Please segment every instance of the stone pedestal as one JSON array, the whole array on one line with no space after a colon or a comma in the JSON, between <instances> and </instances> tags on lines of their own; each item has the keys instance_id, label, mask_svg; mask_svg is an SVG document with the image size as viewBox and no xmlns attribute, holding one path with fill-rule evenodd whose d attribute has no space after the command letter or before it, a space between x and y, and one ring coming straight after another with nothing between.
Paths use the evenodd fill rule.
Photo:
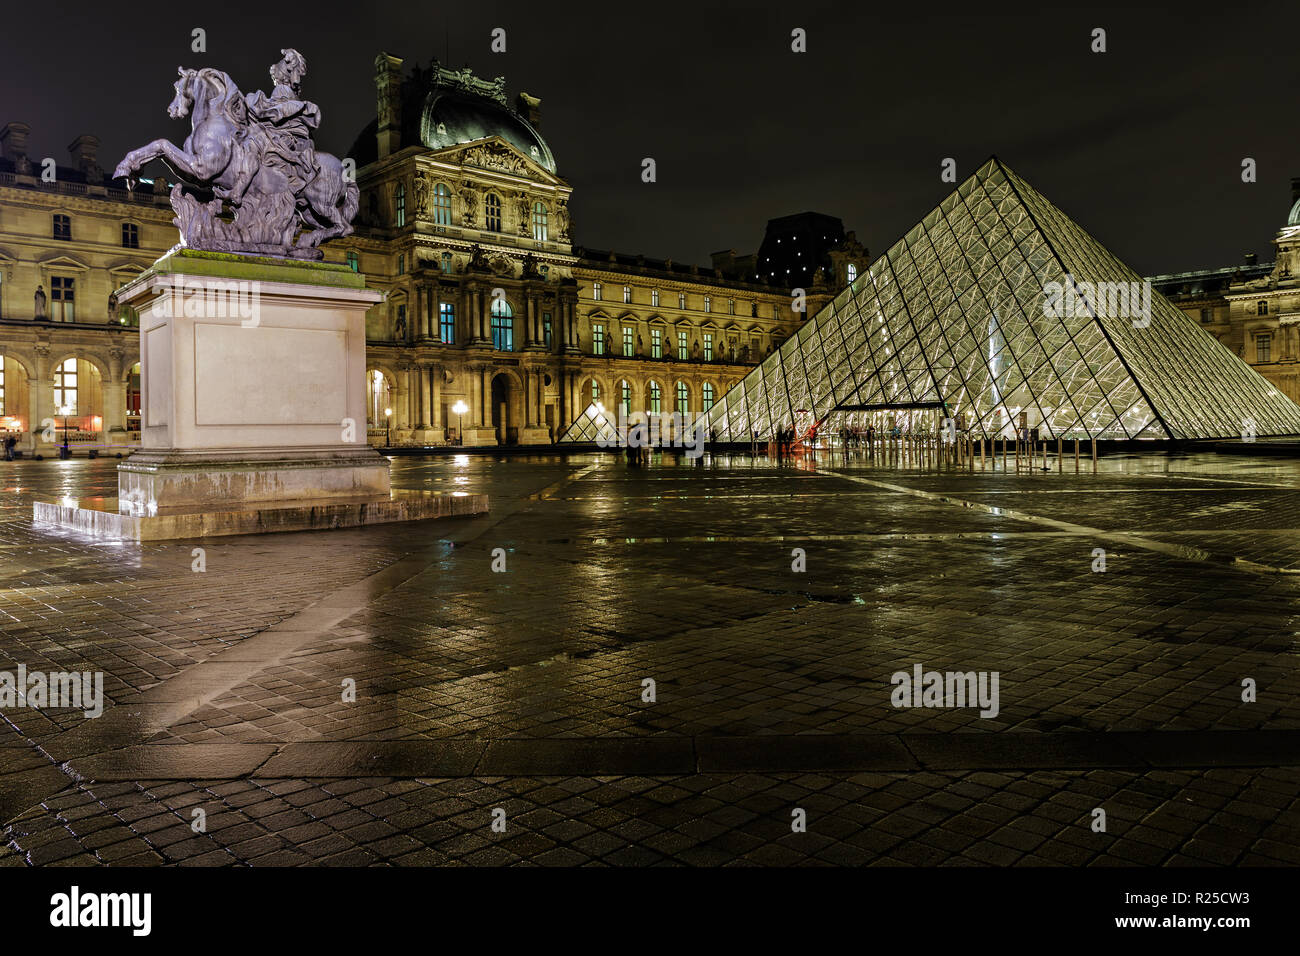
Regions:
<instances>
[{"instance_id":1,"label":"stone pedestal","mask_svg":"<svg viewBox=\"0 0 1300 956\"><path fill-rule=\"evenodd\" d=\"M470 495L452 504L424 494L405 497L391 491L388 460L366 444L365 313L383 294L365 287L363 277L343 265L177 249L118 292L117 300L140 314L142 448L119 466L118 498L88 504L89 516L80 503L36 505L36 520L98 534L140 539L269 530L344 526L486 509L486 498Z\"/></svg>"}]
</instances>

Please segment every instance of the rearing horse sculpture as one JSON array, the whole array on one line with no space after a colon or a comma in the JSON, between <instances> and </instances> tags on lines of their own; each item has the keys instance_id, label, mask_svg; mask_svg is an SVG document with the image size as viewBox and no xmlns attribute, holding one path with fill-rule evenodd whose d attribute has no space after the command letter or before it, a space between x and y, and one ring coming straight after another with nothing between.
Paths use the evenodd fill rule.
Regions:
<instances>
[{"instance_id":1,"label":"rearing horse sculpture","mask_svg":"<svg viewBox=\"0 0 1300 956\"><path fill-rule=\"evenodd\" d=\"M271 70L278 84L271 99L258 94L246 99L228 74L215 69L180 70L168 114L175 119L191 117L191 134L180 147L163 138L128 153L114 172L133 187L140 167L160 157L189 190L205 190L212 198L202 202L179 183L171 191L171 202L184 245L202 250L276 255L297 258L321 258L318 245L327 239L352 234L351 221L358 208L358 187L337 157L312 149L307 138L300 153L284 158L297 144L270 120L258 119L248 105L281 106L316 121L315 105L290 99L303 68L285 76L285 63L304 63L295 51L284 51L287 58ZM235 215L232 222L223 215L229 206Z\"/></svg>"}]
</instances>

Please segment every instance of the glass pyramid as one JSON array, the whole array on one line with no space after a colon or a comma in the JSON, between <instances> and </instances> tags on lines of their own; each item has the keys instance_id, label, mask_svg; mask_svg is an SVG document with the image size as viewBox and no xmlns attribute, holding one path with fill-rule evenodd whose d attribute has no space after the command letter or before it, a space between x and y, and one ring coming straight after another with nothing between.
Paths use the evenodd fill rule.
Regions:
<instances>
[{"instance_id":1,"label":"glass pyramid","mask_svg":"<svg viewBox=\"0 0 1300 956\"><path fill-rule=\"evenodd\" d=\"M1164 439L1226 438L1300 433L1300 408L1217 341L997 159L992 157L765 361L727 392L708 416L725 441L747 441L793 424L802 437L815 425L823 433L872 416L915 426L951 416L974 437L1006 437L1029 427L1045 438Z\"/></svg>"},{"instance_id":2,"label":"glass pyramid","mask_svg":"<svg viewBox=\"0 0 1300 956\"><path fill-rule=\"evenodd\" d=\"M565 431L558 440L559 443L582 443L601 442L612 446L617 443L617 429L603 406L597 403L591 403L583 412Z\"/></svg>"}]
</instances>

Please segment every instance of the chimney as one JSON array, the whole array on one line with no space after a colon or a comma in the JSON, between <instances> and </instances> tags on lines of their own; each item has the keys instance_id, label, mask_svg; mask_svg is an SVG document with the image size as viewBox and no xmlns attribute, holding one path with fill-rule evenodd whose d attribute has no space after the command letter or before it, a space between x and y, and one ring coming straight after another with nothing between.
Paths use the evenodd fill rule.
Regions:
<instances>
[{"instance_id":1,"label":"chimney","mask_svg":"<svg viewBox=\"0 0 1300 956\"><path fill-rule=\"evenodd\" d=\"M733 270L735 266L736 252L733 248L727 250L711 253L712 264L716 274Z\"/></svg>"},{"instance_id":2,"label":"chimney","mask_svg":"<svg viewBox=\"0 0 1300 956\"><path fill-rule=\"evenodd\" d=\"M1253 252L1249 252L1245 254L1245 264L1252 266L1257 263L1257 254Z\"/></svg>"},{"instance_id":3,"label":"chimney","mask_svg":"<svg viewBox=\"0 0 1300 956\"><path fill-rule=\"evenodd\" d=\"M10 122L0 129L0 154L3 158L15 161L26 156L27 138L31 128L26 124L21 122Z\"/></svg>"},{"instance_id":4,"label":"chimney","mask_svg":"<svg viewBox=\"0 0 1300 956\"><path fill-rule=\"evenodd\" d=\"M375 59L376 74L375 78L377 98L377 138L378 156L381 160L401 149L401 70L404 60L381 52Z\"/></svg>"},{"instance_id":5,"label":"chimney","mask_svg":"<svg viewBox=\"0 0 1300 956\"><path fill-rule=\"evenodd\" d=\"M517 96L517 112L521 115L533 126L540 129L540 118L541 112L540 107L541 99L520 91Z\"/></svg>"},{"instance_id":6,"label":"chimney","mask_svg":"<svg viewBox=\"0 0 1300 956\"><path fill-rule=\"evenodd\" d=\"M80 171L85 175L88 182L98 183L103 181L103 171L97 162L97 153L100 143L97 137L89 134L81 134L68 147L72 166Z\"/></svg>"}]
</instances>

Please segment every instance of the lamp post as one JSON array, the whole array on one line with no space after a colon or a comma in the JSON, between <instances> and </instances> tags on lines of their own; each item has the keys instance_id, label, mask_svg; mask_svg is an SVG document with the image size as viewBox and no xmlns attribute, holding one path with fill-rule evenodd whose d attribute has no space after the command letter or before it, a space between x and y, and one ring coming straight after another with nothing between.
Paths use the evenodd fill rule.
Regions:
<instances>
[{"instance_id":1,"label":"lamp post","mask_svg":"<svg viewBox=\"0 0 1300 956\"><path fill-rule=\"evenodd\" d=\"M467 404L462 400L458 400L453 406L452 410L458 415L458 444L463 445L463 415L469 410Z\"/></svg>"},{"instance_id":2,"label":"lamp post","mask_svg":"<svg viewBox=\"0 0 1300 956\"><path fill-rule=\"evenodd\" d=\"M60 452L60 459L66 459L70 458L70 450L68 442L68 418L71 413L71 407L65 404L59 408L60 413L63 418L63 443Z\"/></svg>"},{"instance_id":3,"label":"lamp post","mask_svg":"<svg viewBox=\"0 0 1300 956\"><path fill-rule=\"evenodd\" d=\"M391 447L391 419L392 411L391 407L386 407L384 411L385 416L386 434L386 440L385 447Z\"/></svg>"}]
</instances>

